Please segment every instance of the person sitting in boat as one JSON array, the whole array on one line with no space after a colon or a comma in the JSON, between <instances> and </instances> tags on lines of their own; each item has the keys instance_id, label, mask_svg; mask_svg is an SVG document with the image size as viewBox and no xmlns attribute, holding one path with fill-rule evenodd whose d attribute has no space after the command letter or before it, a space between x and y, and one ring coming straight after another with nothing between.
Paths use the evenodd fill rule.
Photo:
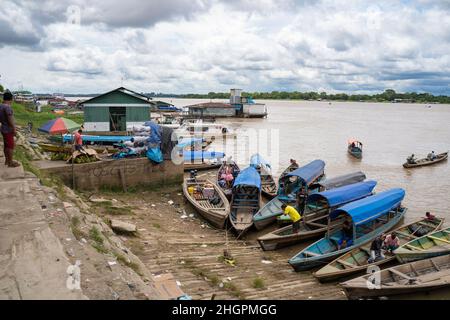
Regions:
<instances>
[{"instance_id":1,"label":"person sitting in boat","mask_svg":"<svg viewBox=\"0 0 450 320\"><path fill-rule=\"evenodd\" d=\"M384 238L386 239L384 241L384 246L387 252L391 253L399 247L400 243L399 244L399 239L396 235L395 232L394 232Z\"/></svg>"},{"instance_id":2,"label":"person sitting in boat","mask_svg":"<svg viewBox=\"0 0 450 320\"><path fill-rule=\"evenodd\" d=\"M384 244L385 239L385 235L383 234L374 239L371 244L370 249L370 258L368 259L368 263L373 263L380 260L385 258L382 252L383 242Z\"/></svg>"},{"instance_id":3,"label":"person sitting in boat","mask_svg":"<svg viewBox=\"0 0 450 320\"><path fill-rule=\"evenodd\" d=\"M342 237L339 241L338 244L338 250L340 250L347 247L347 246L351 246L353 243L353 227L352 223L348 220L345 220L342 227L343 236Z\"/></svg>"},{"instance_id":4,"label":"person sitting in boat","mask_svg":"<svg viewBox=\"0 0 450 320\"><path fill-rule=\"evenodd\" d=\"M293 167L294 166L298 168L298 164L295 159L290 159L290 163Z\"/></svg>"},{"instance_id":5,"label":"person sitting in boat","mask_svg":"<svg viewBox=\"0 0 450 320\"><path fill-rule=\"evenodd\" d=\"M284 215L288 215L290 218L292 222L292 225L293 233L298 233L300 228L300 222L302 217L294 207L284 204L281 207L282 210Z\"/></svg>"},{"instance_id":6,"label":"person sitting in boat","mask_svg":"<svg viewBox=\"0 0 450 320\"><path fill-rule=\"evenodd\" d=\"M429 212L426 212L426 215L425 213L427 220L434 220L435 218L435 216Z\"/></svg>"},{"instance_id":7,"label":"person sitting in boat","mask_svg":"<svg viewBox=\"0 0 450 320\"><path fill-rule=\"evenodd\" d=\"M436 159L436 156L433 150L432 152L427 155L427 159L432 161L432 160Z\"/></svg>"},{"instance_id":8,"label":"person sitting in boat","mask_svg":"<svg viewBox=\"0 0 450 320\"><path fill-rule=\"evenodd\" d=\"M415 155L413 154L407 158L407 163L410 164L415 164L416 162Z\"/></svg>"},{"instance_id":9,"label":"person sitting in boat","mask_svg":"<svg viewBox=\"0 0 450 320\"><path fill-rule=\"evenodd\" d=\"M232 183L234 179L234 177L232 173L231 167L228 164L224 169L224 170L221 175L221 180L223 180L225 181L227 186L230 187L232 186Z\"/></svg>"}]
</instances>

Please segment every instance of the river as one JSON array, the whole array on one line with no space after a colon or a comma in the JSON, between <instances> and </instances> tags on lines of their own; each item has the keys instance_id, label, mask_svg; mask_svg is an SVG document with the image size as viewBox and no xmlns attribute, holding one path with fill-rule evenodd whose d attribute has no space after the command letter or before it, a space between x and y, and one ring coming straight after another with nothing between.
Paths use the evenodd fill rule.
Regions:
<instances>
[{"instance_id":1,"label":"river","mask_svg":"<svg viewBox=\"0 0 450 320\"><path fill-rule=\"evenodd\" d=\"M288 164L290 158L295 158L301 166L315 159L323 159L326 163L326 176L330 177L361 170L366 174L368 179L375 179L378 183L376 188L377 192L397 187L403 188L407 191L404 203L409 209L405 219L407 221L423 216L426 211L445 217L450 221L450 173L448 161L431 166L412 169L405 169L401 166L412 152L418 157L424 157L433 150L438 153L450 150L450 105L439 105L348 102L294 101L279 101L268 100L259 101L267 104L269 114L266 119L217 119L235 130L250 129L265 129L278 131L278 146L270 145L260 138L260 144L265 145L268 150L260 150L263 156L267 156L272 163L275 176L279 175ZM354 137L363 143L363 159L358 161L347 153L347 140ZM176 99L160 99L181 107L210 100ZM248 159L248 149L244 157L232 153L239 159ZM237 153L243 151L244 145L238 144ZM245 161L238 161L243 167L249 162Z\"/></svg>"}]
</instances>

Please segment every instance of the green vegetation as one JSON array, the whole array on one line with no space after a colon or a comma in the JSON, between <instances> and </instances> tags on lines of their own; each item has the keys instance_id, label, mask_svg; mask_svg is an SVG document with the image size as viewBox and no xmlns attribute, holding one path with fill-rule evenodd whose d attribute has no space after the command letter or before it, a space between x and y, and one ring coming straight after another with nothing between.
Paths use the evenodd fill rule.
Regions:
<instances>
[{"instance_id":1,"label":"green vegetation","mask_svg":"<svg viewBox=\"0 0 450 320\"><path fill-rule=\"evenodd\" d=\"M370 95L366 94L344 94L346 93L329 94L325 92L301 92L295 91L289 92L283 91L261 92L243 92L241 96L261 100L265 99L284 100L317 100L348 101L386 102L390 102L399 99L405 101L419 103L450 103L450 96L441 95L437 96L427 93L418 93L414 92L406 93L398 93L391 89L387 89L383 93ZM192 94L176 95L173 97L197 99L229 99L229 92L223 93L210 92L207 94Z\"/></svg>"},{"instance_id":2,"label":"green vegetation","mask_svg":"<svg viewBox=\"0 0 450 320\"><path fill-rule=\"evenodd\" d=\"M0 83L0 92L4 92L4 88Z\"/></svg>"},{"instance_id":3,"label":"green vegetation","mask_svg":"<svg viewBox=\"0 0 450 320\"><path fill-rule=\"evenodd\" d=\"M90 239L94 241L95 242L91 245L100 253L102 253L104 254L108 253L108 251L104 246L104 240L100 232L97 227L94 226L90 229L89 234Z\"/></svg>"},{"instance_id":4,"label":"green vegetation","mask_svg":"<svg viewBox=\"0 0 450 320\"><path fill-rule=\"evenodd\" d=\"M119 263L120 263L134 270L138 275L143 276L143 275L138 264L130 261L129 259L124 256L120 254L114 253L114 255Z\"/></svg>"},{"instance_id":5,"label":"green vegetation","mask_svg":"<svg viewBox=\"0 0 450 320\"><path fill-rule=\"evenodd\" d=\"M257 277L254 279L253 279L252 283L252 287L256 289L260 289L265 288L265 283L263 278Z\"/></svg>"},{"instance_id":6,"label":"green vegetation","mask_svg":"<svg viewBox=\"0 0 450 320\"><path fill-rule=\"evenodd\" d=\"M33 110L29 107L22 104L19 104L14 102L12 106L14 113L16 124L20 126L27 126L28 122L32 121L33 125L33 129L35 130L45 124L49 120L57 118L61 116L51 112L51 107L43 107L42 112L38 113ZM84 123L84 116L79 114L74 115L66 114L62 116L68 119L70 119L80 124Z\"/></svg>"},{"instance_id":7,"label":"green vegetation","mask_svg":"<svg viewBox=\"0 0 450 320\"><path fill-rule=\"evenodd\" d=\"M86 237L85 233L80 229L80 221L79 217L75 216L74 215L71 219L71 229L73 234L77 240L81 240L82 238Z\"/></svg>"}]
</instances>

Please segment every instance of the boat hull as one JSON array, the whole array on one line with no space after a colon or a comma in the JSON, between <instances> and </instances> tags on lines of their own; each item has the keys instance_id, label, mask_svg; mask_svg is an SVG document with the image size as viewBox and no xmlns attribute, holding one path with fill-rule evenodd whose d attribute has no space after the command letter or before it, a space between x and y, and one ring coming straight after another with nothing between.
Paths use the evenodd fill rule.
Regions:
<instances>
[{"instance_id":1,"label":"boat hull","mask_svg":"<svg viewBox=\"0 0 450 320\"><path fill-rule=\"evenodd\" d=\"M350 251L373 240L377 236L395 227L403 218L407 210L408 209L404 208L395 215L392 219L385 224L382 225L375 230L359 238L357 242L353 245L349 247L339 250L328 252L323 254L319 254L316 256L304 258L300 258L294 257L289 260L289 263L295 271L303 271L312 269L316 267L321 266ZM310 247L314 245L320 241L324 241L325 237L317 242L310 246ZM304 250L305 252L309 247Z\"/></svg>"},{"instance_id":2,"label":"boat hull","mask_svg":"<svg viewBox=\"0 0 450 320\"><path fill-rule=\"evenodd\" d=\"M226 221L229 215L230 208L229 207L228 201L223 193L219 187L211 183L210 184L214 186L215 191L219 196L223 204L223 208L214 208L211 204L209 207L211 208L206 208L200 205L198 201L192 197L189 193L187 179L183 184L183 193L185 197L193 206L199 214L201 216L216 228L223 229Z\"/></svg>"},{"instance_id":3,"label":"boat hull","mask_svg":"<svg viewBox=\"0 0 450 320\"><path fill-rule=\"evenodd\" d=\"M386 259L379 260L370 264L366 262L370 257L370 245L368 244L355 249L339 257L326 266L314 273L314 276L321 282L325 282L332 281L366 271L368 267L385 265L396 261L396 255L384 253ZM413 235L409 228L415 225L417 227L416 232L419 228L423 230L424 224L427 228L428 234L436 231L440 229L445 219L437 219L434 221L428 221L424 218L400 227L392 232L396 232L401 244L407 243L410 240L418 237ZM337 266L343 267L343 269L338 269ZM365 263L361 264L362 259ZM344 265L345 261L349 264Z\"/></svg>"},{"instance_id":4,"label":"boat hull","mask_svg":"<svg viewBox=\"0 0 450 320\"><path fill-rule=\"evenodd\" d=\"M298 233L283 237L272 236L268 235L258 238L257 240L262 249L265 251L277 250L277 249L293 245L300 242L317 238L323 235L327 231L327 227L319 228L312 230L307 230L306 228L302 227ZM293 226L288 226L281 229L291 230Z\"/></svg>"},{"instance_id":5,"label":"boat hull","mask_svg":"<svg viewBox=\"0 0 450 320\"><path fill-rule=\"evenodd\" d=\"M403 166L405 168L414 168L419 167L432 165L438 163L439 163L448 159L448 152L444 152L446 153L438 154L436 159L431 161L426 159L422 159L417 161L417 163L412 164L408 163L404 163Z\"/></svg>"}]
</instances>

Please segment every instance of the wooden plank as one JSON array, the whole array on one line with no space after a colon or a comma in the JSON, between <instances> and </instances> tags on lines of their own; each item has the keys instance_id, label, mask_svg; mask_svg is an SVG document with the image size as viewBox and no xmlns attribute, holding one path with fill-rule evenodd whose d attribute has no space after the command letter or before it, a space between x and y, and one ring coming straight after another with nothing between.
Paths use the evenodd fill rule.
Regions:
<instances>
[{"instance_id":1,"label":"wooden plank","mask_svg":"<svg viewBox=\"0 0 450 320\"><path fill-rule=\"evenodd\" d=\"M440 269L436 264L433 259L430 259L430 261L434 268L438 271L440 271Z\"/></svg>"},{"instance_id":2,"label":"wooden plank","mask_svg":"<svg viewBox=\"0 0 450 320\"><path fill-rule=\"evenodd\" d=\"M404 246L409 248L413 250L421 251L425 251L425 249L417 248L419 247L412 246L408 244L405 244Z\"/></svg>"},{"instance_id":3,"label":"wooden plank","mask_svg":"<svg viewBox=\"0 0 450 320\"><path fill-rule=\"evenodd\" d=\"M403 273L395 269L388 269L391 273L396 274L398 276L408 280L409 281L414 281L417 279L415 278L410 277Z\"/></svg>"},{"instance_id":4,"label":"wooden plank","mask_svg":"<svg viewBox=\"0 0 450 320\"><path fill-rule=\"evenodd\" d=\"M302 252L306 255L314 257L321 256L321 254L316 253L308 251L307 251Z\"/></svg>"},{"instance_id":5,"label":"wooden plank","mask_svg":"<svg viewBox=\"0 0 450 320\"><path fill-rule=\"evenodd\" d=\"M450 244L450 241L446 240L447 239L442 239L437 237L431 236L430 235L428 236L427 237L433 240L445 242L444 243Z\"/></svg>"},{"instance_id":6,"label":"wooden plank","mask_svg":"<svg viewBox=\"0 0 450 320\"><path fill-rule=\"evenodd\" d=\"M418 238L414 236L409 234L404 233L399 231L395 231L395 232L397 235L401 235L407 238L411 239L415 239ZM416 232L418 230L417 228Z\"/></svg>"},{"instance_id":7,"label":"wooden plank","mask_svg":"<svg viewBox=\"0 0 450 320\"><path fill-rule=\"evenodd\" d=\"M344 260L338 259L339 260L335 260L339 263L345 266L352 267L350 268L355 268L356 266Z\"/></svg>"}]
</instances>

